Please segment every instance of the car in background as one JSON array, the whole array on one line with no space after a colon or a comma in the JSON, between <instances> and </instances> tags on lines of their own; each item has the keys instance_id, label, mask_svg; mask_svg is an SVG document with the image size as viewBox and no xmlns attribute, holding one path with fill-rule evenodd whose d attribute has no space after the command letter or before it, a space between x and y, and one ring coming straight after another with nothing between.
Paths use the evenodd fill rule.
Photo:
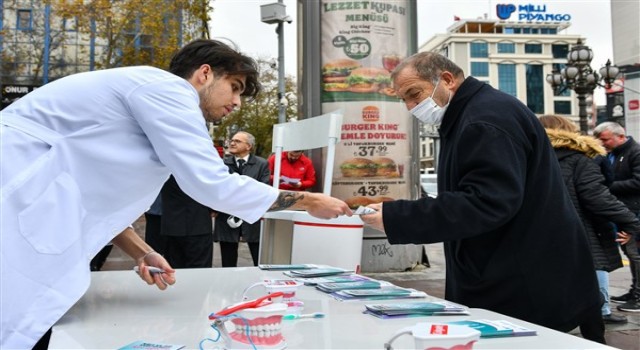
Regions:
<instances>
[{"instance_id":1,"label":"car in background","mask_svg":"<svg viewBox=\"0 0 640 350\"><path fill-rule=\"evenodd\" d=\"M420 180L422 189L427 196L435 198L436 197L438 193L437 184L437 174L421 174L420 176Z\"/></svg>"}]
</instances>

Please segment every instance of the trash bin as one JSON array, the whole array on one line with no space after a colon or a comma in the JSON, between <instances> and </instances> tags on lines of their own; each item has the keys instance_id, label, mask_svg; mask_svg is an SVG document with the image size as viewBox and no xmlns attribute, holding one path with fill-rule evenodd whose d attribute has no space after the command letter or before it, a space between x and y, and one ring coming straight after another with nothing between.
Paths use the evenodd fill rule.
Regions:
<instances>
[{"instance_id":1,"label":"trash bin","mask_svg":"<svg viewBox=\"0 0 640 350\"><path fill-rule=\"evenodd\" d=\"M327 220L315 218L304 211L281 211L264 214L262 228L262 247L261 263L288 263L295 264L304 263L328 265L356 271L360 269L364 225L358 216L348 217L344 216L334 219ZM284 252L281 248L288 246L292 247ZM290 254L289 260L283 255ZM285 230L291 230L290 234L286 234ZM291 223L281 223L287 220Z\"/></svg>"}]
</instances>

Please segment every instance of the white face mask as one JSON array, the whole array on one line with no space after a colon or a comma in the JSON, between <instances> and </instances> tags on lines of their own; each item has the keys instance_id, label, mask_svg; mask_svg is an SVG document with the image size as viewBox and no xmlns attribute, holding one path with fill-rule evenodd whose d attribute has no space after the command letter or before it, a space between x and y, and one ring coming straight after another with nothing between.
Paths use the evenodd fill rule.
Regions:
<instances>
[{"instance_id":1,"label":"white face mask","mask_svg":"<svg viewBox=\"0 0 640 350\"><path fill-rule=\"evenodd\" d=\"M437 105L433 99L436 90L439 84L440 79L438 79L431 96L427 98L410 110L410 113L423 123L433 125L440 125L442 121L444 115L449 104L451 97L451 92L449 92L449 98L447 104L441 107Z\"/></svg>"}]
</instances>

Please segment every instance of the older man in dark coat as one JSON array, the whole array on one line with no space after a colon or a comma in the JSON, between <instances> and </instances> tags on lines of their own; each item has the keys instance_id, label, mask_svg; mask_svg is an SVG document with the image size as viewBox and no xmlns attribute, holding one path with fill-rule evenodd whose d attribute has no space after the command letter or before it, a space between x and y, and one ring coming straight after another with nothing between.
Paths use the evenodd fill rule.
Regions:
<instances>
[{"instance_id":1,"label":"older man in dark coat","mask_svg":"<svg viewBox=\"0 0 640 350\"><path fill-rule=\"evenodd\" d=\"M488 309L561 331L568 331L582 324L598 324L597 328L583 333L586 338L604 343L604 328L600 313L600 298L593 264L583 227L564 186L556 157L544 130L532 112L517 99L471 77L465 79L463 70L442 55L422 52L410 57L398 66L392 75L396 92L415 116L423 122L440 126L441 150L438 169L438 197L415 200L402 200L371 205L378 213L361 217L367 224L386 232L389 242L393 244L444 242L446 261L446 299L475 307Z\"/></svg>"},{"instance_id":2,"label":"older man in dark coat","mask_svg":"<svg viewBox=\"0 0 640 350\"><path fill-rule=\"evenodd\" d=\"M237 266L239 242L242 240L248 244L254 265L258 266L260 231L260 221L253 224L246 223L239 219L230 216L224 213L218 213L215 220L214 240L219 242L221 250L221 261L223 267L233 267ZM224 158L224 162L228 167L230 173L236 173L250 177L267 184L269 183L270 175L270 170L267 160L251 153L255 147L255 138L251 133L240 131L232 135L228 150L230 154Z\"/></svg>"}]
</instances>

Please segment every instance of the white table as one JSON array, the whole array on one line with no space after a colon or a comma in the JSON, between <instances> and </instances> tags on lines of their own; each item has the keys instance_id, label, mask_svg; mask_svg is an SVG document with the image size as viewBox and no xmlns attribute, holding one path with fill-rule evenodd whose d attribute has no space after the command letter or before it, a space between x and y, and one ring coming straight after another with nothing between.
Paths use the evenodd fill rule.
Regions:
<instances>
[{"instance_id":1,"label":"white table","mask_svg":"<svg viewBox=\"0 0 640 350\"><path fill-rule=\"evenodd\" d=\"M84 297L54 326L49 349L115 349L137 340L158 343L183 344L188 349L197 349L201 339L215 337L216 333L211 329L208 315L234 303L241 301L243 290L252 283L271 278L287 278L280 272L264 271L252 267L246 268L186 269L176 272L177 283L164 292L147 285L132 271L109 271L92 273L92 284ZM296 296L305 303L304 313L324 312L327 317L320 319L283 320L283 333L288 349L382 349L384 344L397 330L420 322L447 321L466 319L504 319L537 330L538 336L491 339L481 339L473 349L613 349L602 345L486 310L471 308L471 316L422 317L385 320L363 314L364 302L339 302L312 287L302 286ZM414 345L410 336L402 336L393 343L395 349L410 348ZM261 296L262 288L255 288L249 298ZM210 349L223 344L207 342L205 348Z\"/></svg>"}]
</instances>

